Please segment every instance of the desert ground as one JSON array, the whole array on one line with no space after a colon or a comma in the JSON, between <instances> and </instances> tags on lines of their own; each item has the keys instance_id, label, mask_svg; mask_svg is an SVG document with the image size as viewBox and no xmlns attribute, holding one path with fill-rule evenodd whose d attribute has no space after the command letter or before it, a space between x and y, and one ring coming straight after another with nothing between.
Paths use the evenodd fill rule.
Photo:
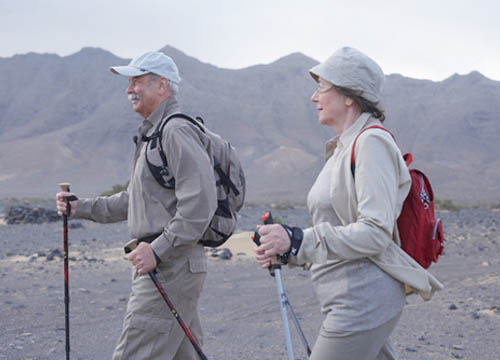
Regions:
<instances>
[{"instance_id":1,"label":"desert ground","mask_svg":"<svg viewBox=\"0 0 500 360\"><path fill-rule=\"evenodd\" d=\"M445 289L426 302L416 295L409 295L401 321L392 336L399 359L418 360L473 359L500 360L500 212L486 209L472 209L439 213L444 223L446 239L445 252L438 263L431 266L431 272L444 283ZM0 325L0 359L65 359L64 300L64 286L62 252L63 240L62 222L8 225L4 223L0 228ZM228 250L208 251L209 269L200 308L204 333L203 350L209 359L227 360L238 359L287 359L284 334L275 280L257 265L252 256L253 246L248 234L258 222L265 207L245 207L240 214L239 233L224 245L232 254L231 259L225 259ZM103 225L80 219L71 219L69 233L71 359L110 359L119 334L130 288L131 266L123 258L123 245L128 239L126 223ZM323 317L311 285L309 274L305 270L284 268L282 272L285 290L309 342L313 345ZM305 208L285 208L272 211L286 223L306 227L311 222ZM291 323L296 359L307 359L305 352ZM12 204L8 201L0 201L0 213Z\"/></svg>"}]
</instances>

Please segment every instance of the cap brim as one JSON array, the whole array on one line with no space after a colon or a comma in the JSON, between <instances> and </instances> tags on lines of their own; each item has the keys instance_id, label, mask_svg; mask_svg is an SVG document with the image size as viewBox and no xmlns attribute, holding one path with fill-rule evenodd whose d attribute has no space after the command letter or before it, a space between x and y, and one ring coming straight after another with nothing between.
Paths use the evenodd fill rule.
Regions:
<instances>
[{"instance_id":1,"label":"cap brim","mask_svg":"<svg viewBox=\"0 0 500 360\"><path fill-rule=\"evenodd\" d=\"M137 67L125 66L113 66L115 67L110 67L110 71L113 73L129 77L134 77L142 75L149 73L149 71L143 69L135 68Z\"/></svg>"}]
</instances>

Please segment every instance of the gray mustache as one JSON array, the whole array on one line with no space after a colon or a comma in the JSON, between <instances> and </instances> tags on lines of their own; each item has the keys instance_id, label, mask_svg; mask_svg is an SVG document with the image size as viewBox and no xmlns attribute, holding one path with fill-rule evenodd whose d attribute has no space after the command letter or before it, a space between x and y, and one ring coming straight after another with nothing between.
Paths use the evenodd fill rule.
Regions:
<instances>
[{"instance_id":1,"label":"gray mustache","mask_svg":"<svg viewBox=\"0 0 500 360\"><path fill-rule=\"evenodd\" d=\"M140 99L139 95L135 94L128 94L128 99L129 101L140 100Z\"/></svg>"}]
</instances>

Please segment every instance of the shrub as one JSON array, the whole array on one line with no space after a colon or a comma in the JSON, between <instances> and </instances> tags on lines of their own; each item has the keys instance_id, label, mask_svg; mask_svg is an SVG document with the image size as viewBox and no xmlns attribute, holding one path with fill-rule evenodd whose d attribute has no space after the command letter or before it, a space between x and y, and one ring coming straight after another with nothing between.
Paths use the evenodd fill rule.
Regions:
<instances>
[{"instance_id":1,"label":"shrub","mask_svg":"<svg viewBox=\"0 0 500 360\"><path fill-rule=\"evenodd\" d=\"M271 204L270 205L271 209L276 210L287 210L294 209L295 207L293 204L289 203L273 203Z\"/></svg>"},{"instance_id":2,"label":"shrub","mask_svg":"<svg viewBox=\"0 0 500 360\"><path fill-rule=\"evenodd\" d=\"M278 216L273 214L273 219L275 224L284 224L284 221L282 217Z\"/></svg>"},{"instance_id":3,"label":"shrub","mask_svg":"<svg viewBox=\"0 0 500 360\"><path fill-rule=\"evenodd\" d=\"M125 185L117 184L113 185L111 190L104 191L104 192L99 195L102 196L110 196L120 192L126 190L128 186L128 181Z\"/></svg>"},{"instance_id":4,"label":"shrub","mask_svg":"<svg viewBox=\"0 0 500 360\"><path fill-rule=\"evenodd\" d=\"M460 208L450 200L443 200L435 199L434 201L436 209L439 210L458 211L460 210Z\"/></svg>"}]
</instances>

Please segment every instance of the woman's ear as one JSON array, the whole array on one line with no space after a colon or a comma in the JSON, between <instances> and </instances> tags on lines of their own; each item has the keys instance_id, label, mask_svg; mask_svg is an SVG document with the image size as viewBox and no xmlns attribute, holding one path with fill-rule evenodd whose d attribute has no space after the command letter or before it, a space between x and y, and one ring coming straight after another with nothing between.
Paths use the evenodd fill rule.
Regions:
<instances>
[{"instance_id":1,"label":"woman's ear","mask_svg":"<svg viewBox=\"0 0 500 360\"><path fill-rule=\"evenodd\" d=\"M345 99L345 105L349 107L353 105L356 102L351 98L346 96Z\"/></svg>"}]
</instances>

